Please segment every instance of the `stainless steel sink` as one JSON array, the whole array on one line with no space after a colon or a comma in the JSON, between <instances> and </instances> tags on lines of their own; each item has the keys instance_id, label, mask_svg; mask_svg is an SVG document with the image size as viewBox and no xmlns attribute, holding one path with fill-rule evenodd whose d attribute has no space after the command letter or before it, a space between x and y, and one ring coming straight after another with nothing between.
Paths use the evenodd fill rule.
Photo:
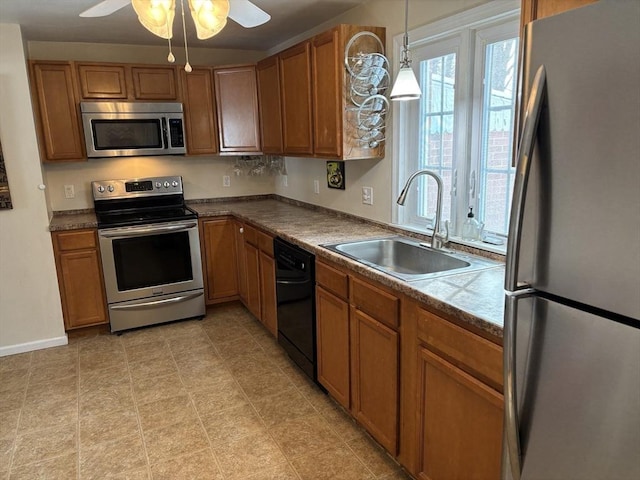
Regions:
<instances>
[{"instance_id":1,"label":"stainless steel sink","mask_svg":"<svg viewBox=\"0 0 640 480\"><path fill-rule=\"evenodd\" d=\"M416 281L446 274L460 273L499 266L499 263L485 259L462 254L432 249L417 242L403 237L394 237L324 245L323 247L406 281Z\"/></svg>"}]
</instances>

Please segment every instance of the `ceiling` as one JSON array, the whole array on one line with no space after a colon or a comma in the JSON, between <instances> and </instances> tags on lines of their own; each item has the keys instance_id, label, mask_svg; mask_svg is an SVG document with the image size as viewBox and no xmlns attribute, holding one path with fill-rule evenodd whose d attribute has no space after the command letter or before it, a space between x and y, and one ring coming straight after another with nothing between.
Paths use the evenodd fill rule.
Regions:
<instances>
[{"instance_id":1,"label":"ceiling","mask_svg":"<svg viewBox=\"0 0 640 480\"><path fill-rule=\"evenodd\" d=\"M106 17L94 18L80 18L78 14L96 4L101 0L0 0L0 23L20 23L24 39L31 41L106 43L116 44L161 45L164 40L152 34L140 25L131 4ZM271 15L271 20L265 24L251 29L245 29L230 19L222 32L208 40L197 40L194 27L187 9L185 20L189 45L207 48L251 49L265 51L369 0L251 0L258 6ZM174 37L171 41L176 45L183 45L180 16L177 12L174 22Z\"/></svg>"}]
</instances>

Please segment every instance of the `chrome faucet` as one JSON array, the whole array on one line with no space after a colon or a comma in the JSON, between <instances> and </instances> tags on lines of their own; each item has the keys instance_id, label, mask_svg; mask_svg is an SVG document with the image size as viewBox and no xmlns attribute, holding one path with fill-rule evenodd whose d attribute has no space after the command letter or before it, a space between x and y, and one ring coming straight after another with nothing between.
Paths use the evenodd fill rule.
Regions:
<instances>
[{"instance_id":1,"label":"chrome faucet","mask_svg":"<svg viewBox=\"0 0 640 480\"><path fill-rule=\"evenodd\" d=\"M449 222L445 220L445 231L444 233L440 231L440 227L442 211L443 181L439 175L429 170L424 169L414 172L408 179L397 200L397 204L404 205L408 192L409 187L415 178L422 175L427 175L433 178L436 182L438 188L437 193L436 215L431 247L435 249L441 249L449 240Z\"/></svg>"}]
</instances>

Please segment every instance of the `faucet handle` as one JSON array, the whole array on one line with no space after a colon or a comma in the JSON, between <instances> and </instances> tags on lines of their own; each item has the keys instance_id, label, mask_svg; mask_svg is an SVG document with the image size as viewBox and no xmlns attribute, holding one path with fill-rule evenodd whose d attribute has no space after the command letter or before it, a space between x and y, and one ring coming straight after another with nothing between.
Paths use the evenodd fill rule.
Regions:
<instances>
[{"instance_id":1,"label":"faucet handle","mask_svg":"<svg viewBox=\"0 0 640 480\"><path fill-rule=\"evenodd\" d=\"M443 243L445 244L449 242L450 228L450 222L449 220L445 220L444 225L445 223L445 235L443 239Z\"/></svg>"}]
</instances>

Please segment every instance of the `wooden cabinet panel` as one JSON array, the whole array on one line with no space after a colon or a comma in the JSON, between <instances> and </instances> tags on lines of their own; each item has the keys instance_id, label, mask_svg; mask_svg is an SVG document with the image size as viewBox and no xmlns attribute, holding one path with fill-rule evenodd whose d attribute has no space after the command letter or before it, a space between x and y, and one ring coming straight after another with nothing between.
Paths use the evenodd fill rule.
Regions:
<instances>
[{"instance_id":1,"label":"wooden cabinet panel","mask_svg":"<svg viewBox=\"0 0 640 480\"><path fill-rule=\"evenodd\" d=\"M419 409L418 414L419 448L418 475L419 479L439 480L462 479L476 480L496 479L500 478L503 410L503 396L426 349L419 350Z\"/></svg>"},{"instance_id":2,"label":"wooden cabinet panel","mask_svg":"<svg viewBox=\"0 0 640 480\"><path fill-rule=\"evenodd\" d=\"M393 328L397 328L399 323L399 299L396 297L368 283L362 281L355 278L351 278L351 303L363 311L373 316L378 320Z\"/></svg>"},{"instance_id":3,"label":"wooden cabinet panel","mask_svg":"<svg viewBox=\"0 0 640 480\"><path fill-rule=\"evenodd\" d=\"M178 100L178 94L176 76L176 69L173 67L131 67L131 72L133 80L134 94L135 98L139 100Z\"/></svg>"},{"instance_id":4,"label":"wooden cabinet panel","mask_svg":"<svg viewBox=\"0 0 640 480\"><path fill-rule=\"evenodd\" d=\"M324 288L341 298L347 300L348 298L348 275L320 261L316 261L316 282Z\"/></svg>"},{"instance_id":5,"label":"wooden cabinet panel","mask_svg":"<svg viewBox=\"0 0 640 480\"><path fill-rule=\"evenodd\" d=\"M115 65L87 64L79 63L77 66L81 95L85 99L127 99L127 94L126 73L124 65Z\"/></svg>"},{"instance_id":6,"label":"wooden cabinet panel","mask_svg":"<svg viewBox=\"0 0 640 480\"><path fill-rule=\"evenodd\" d=\"M247 273L246 254L244 246L243 225L241 221L234 221L234 236L236 244L237 259L238 292L241 301L245 304L247 304Z\"/></svg>"},{"instance_id":7,"label":"wooden cabinet panel","mask_svg":"<svg viewBox=\"0 0 640 480\"><path fill-rule=\"evenodd\" d=\"M254 246L245 241L244 249L245 249L246 272L247 276L246 280L247 286L247 300L246 305L249 310L257 319L261 319L260 272L260 263L259 250Z\"/></svg>"},{"instance_id":8,"label":"wooden cabinet panel","mask_svg":"<svg viewBox=\"0 0 640 480\"><path fill-rule=\"evenodd\" d=\"M321 287L316 287L317 356L318 380L338 402L348 409L350 405L349 329L349 306L347 302L336 297Z\"/></svg>"},{"instance_id":9,"label":"wooden cabinet panel","mask_svg":"<svg viewBox=\"0 0 640 480\"><path fill-rule=\"evenodd\" d=\"M312 109L310 43L307 41L290 48L279 54L279 63L282 105L283 150L285 154L313 154Z\"/></svg>"},{"instance_id":10,"label":"wooden cabinet panel","mask_svg":"<svg viewBox=\"0 0 640 480\"><path fill-rule=\"evenodd\" d=\"M311 42L313 82L313 140L314 154L322 156L339 158L342 154L342 138L343 134L342 117L343 117L341 83L344 67L340 60L339 29L334 29L317 36Z\"/></svg>"},{"instance_id":11,"label":"wooden cabinet panel","mask_svg":"<svg viewBox=\"0 0 640 480\"><path fill-rule=\"evenodd\" d=\"M83 143L73 71L70 62L32 62L31 69L34 94L38 111L37 116L43 160L48 161L63 161L86 160Z\"/></svg>"},{"instance_id":12,"label":"wooden cabinet panel","mask_svg":"<svg viewBox=\"0 0 640 480\"><path fill-rule=\"evenodd\" d=\"M101 263L97 240L97 233L94 229L54 233L52 237L65 326L66 330L92 325L108 323L108 318Z\"/></svg>"},{"instance_id":13,"label":"wooden cabinet panel","mask_svg":"<svg viewBox=\"0 0 640 480\"><path fill-rule=\"evenodd\" d=\"M215 93L219 132L219 145L220 153L249 153L261 151L257 88L255 65L214 69Z\"/></svg>"},{"instance_id":14,"label":"wooden cabinet panel","mask_svg":"<svg viewBox=\"0 0 640 480\"><path fill-rule=\"evenodd\" d=\"M200 229L203 241L203 270L205 274L206 297L207 305L231 299L238 295L237 261L236 254L235 227L233 219L203 220Z\"/></svg>"},{"instance_id":15,"label":"wooden cabinet panel","mask_svg":"<svg viewBox=\"0 0 640 480\"><path fill-rule=\"evenodd\" d=\"M283 154L282 126L280 80L278 58L277 56L272 56L258 62L256 69L258 86L262 151L267 154Z\"/></svg>"},{"instance_id":16,"label":"wooden cabinet panel","mask_svg":"<svg viewBox=\"0 0 640 480\"><path fill-rule=\"evenodd\" d=\"M592 3L598 0L522 0L521 15L521 24L524 25L536 19L547 17Z\"/></svg>"},{"instance_id":17,"label":"wooden cabinet panel","mask_svg":"<svg viewBox=\"0 0 640 480\"><path fill-rule=\"evenodd\" d=\"M277 338L277 309L276 294L275 271L275 262L273 258L263 251L260 251L259 255L260 267L260 284L261 314L261 320L265 327Z\"/></svg>"},{"instance_id":18,"label":"wooden cabinet panel","mask_svg":"<svg viewBox=\"0 0 640 480\"><path fill-rule=\"evenodd\" d=\"M218 152L216 119L214 113L214 105L213 84L211 70L195 68L190 74L182 71L181 76L184 101L184 110L187 152L191 155L208 154L214 154Z\"/></svg>"},{"instance_id":19,"label":"wooden cabinet panel","mask_svg":"<svg viewBox=\"0 0 640 480\"><path fill-rule=\"evenodd\" d=\"M356 308L351 307L351 345L352 411L356 419L363 424L372 435L393 455L397 454L399 393L398 372L399 339L397 333Z\"/></svg>"}]
</instances>

